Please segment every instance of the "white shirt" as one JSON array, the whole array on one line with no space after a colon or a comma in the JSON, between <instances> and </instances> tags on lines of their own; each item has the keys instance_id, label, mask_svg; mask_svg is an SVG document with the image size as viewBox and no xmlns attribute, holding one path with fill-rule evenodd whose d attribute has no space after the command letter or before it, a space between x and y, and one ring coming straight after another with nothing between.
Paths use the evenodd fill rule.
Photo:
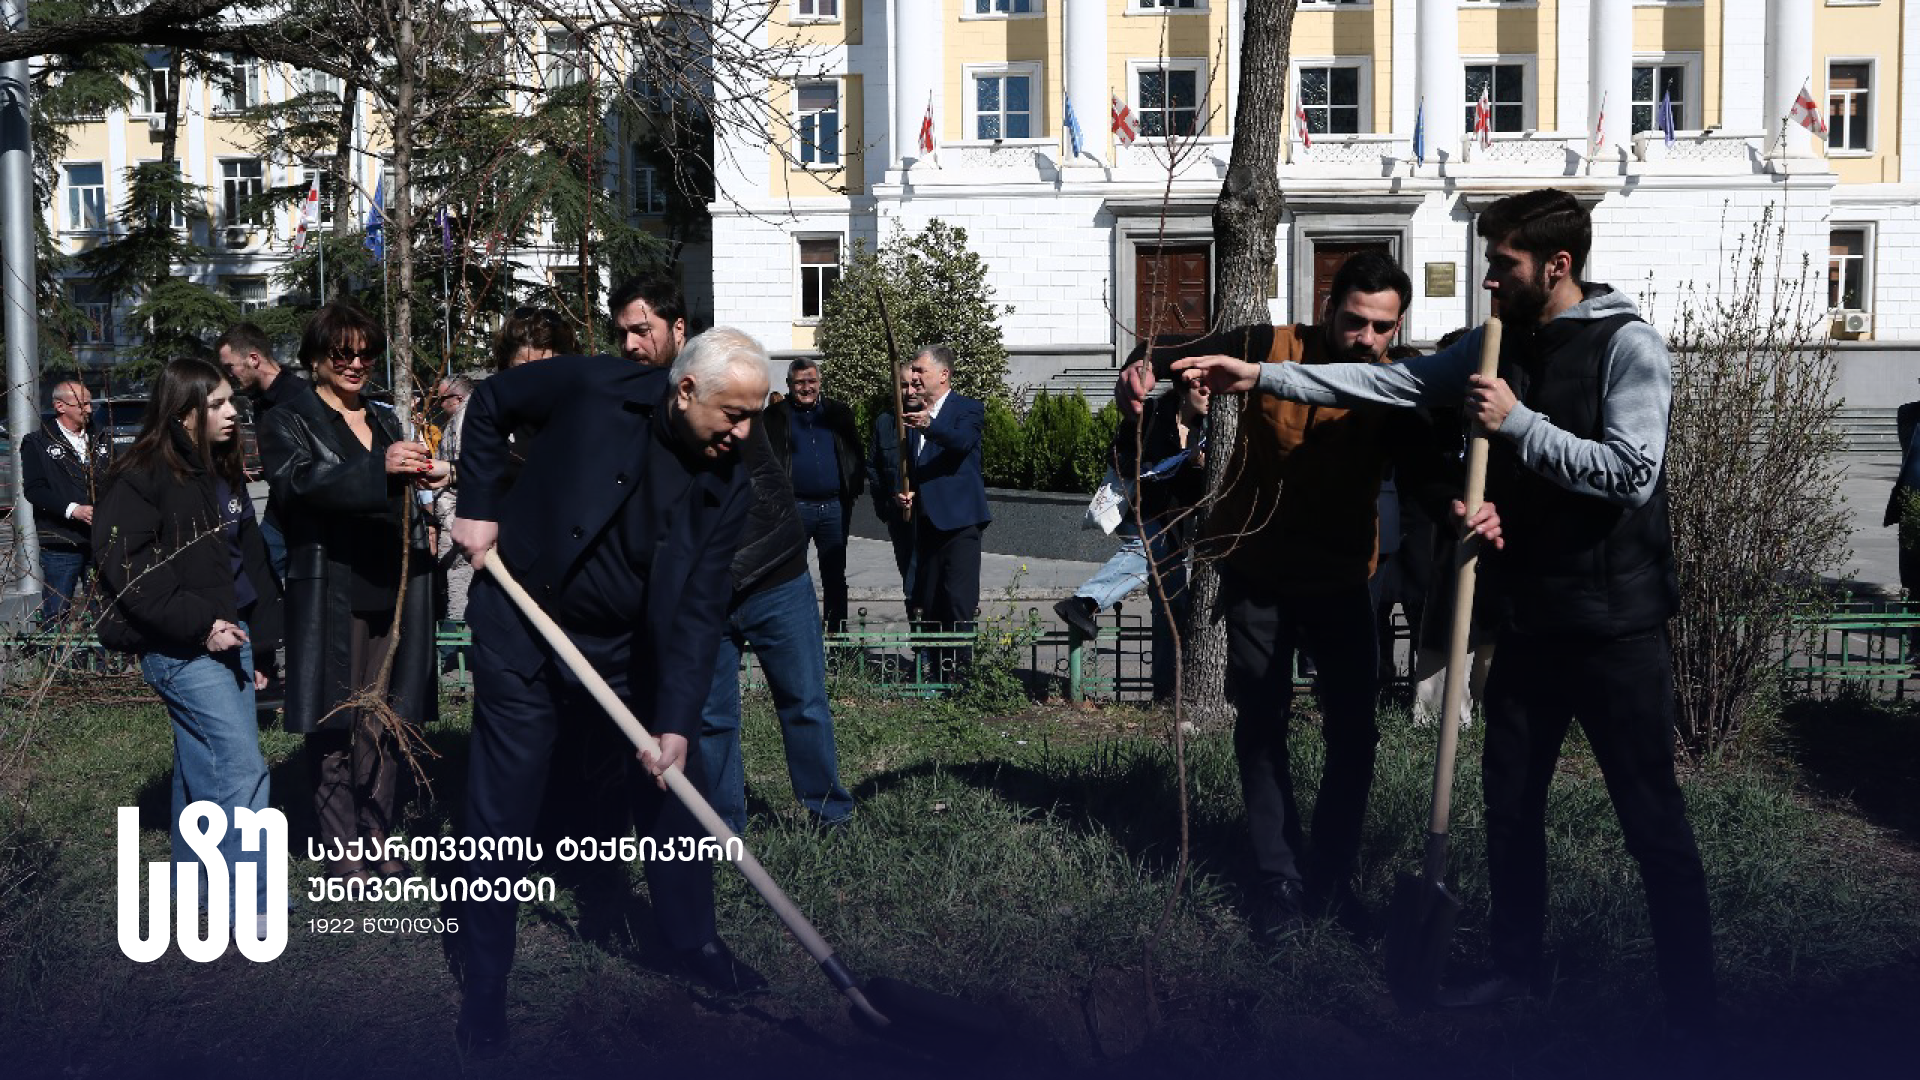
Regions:
<instances>
[{"instance_id":1,"label":"white shirt","mask_svg":"<svg viewBox=\"0 0 1920 1080\"><path fill-rule=\"evenodd\" d=\"M84 432L76 434L67 429L64 424L56 421L53 425L66 440L79 461L84 465L89 462L91 446ZM73 519L75 512L81 503L69 503L65 512L66 518Z\"/></svg>"},{"instance_id":2,"label":"white shirt","mask_svg":"<svg viewBox=\"0 0 1920 1080\"><path fill-rule=\"evenodd\" d=\"M947 397L951 395L951 389L925 409L928 417L928 428L918 430L919 440L919 448L916 454L916 461L925 457L930 444L926 437L926 433L935 421Z\"/></svg>"}]
</instances>

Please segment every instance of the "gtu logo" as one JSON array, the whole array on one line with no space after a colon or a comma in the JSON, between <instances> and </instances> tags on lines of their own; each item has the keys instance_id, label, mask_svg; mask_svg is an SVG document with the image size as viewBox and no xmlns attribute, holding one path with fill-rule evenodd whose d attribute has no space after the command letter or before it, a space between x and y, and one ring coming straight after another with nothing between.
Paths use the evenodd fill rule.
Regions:
<instances>
[{"instance_id":1,"label":"gtu logo","mask_svg":"<svg viewBox=\"0 0 1920 1080\"><path fill-rule=\"evenodd\" d=\"M213 802L197 801L184 808L180 822L182 835L201 863L148 862L148 935L141 936L139 914L139 815L137 807L118 807L117 827L118 901L117 906L118 942L125 956L141 964L159 959L169 945L169 870L173 870L178 894L178 937L181 954L197 962L210 962L225 953L229 938L230 906L243 913L232 935L242 955L258 963L273 960L283 952L287 942L288 825L282 812L270 808L257 812L245 807L235 808L233 827L239 831L242 851L264 851L263 864L247 861L233 866L231 886L234 903L229 904L229 866L219 847L229 828L224 810ZM200 936L199 868L205 867L208 888L205 936ZM260 921L249 913L265 910L265 937L260 937ZM262 886L266 892L264 906L259 902Z\"/></svg>"}]
</instances>

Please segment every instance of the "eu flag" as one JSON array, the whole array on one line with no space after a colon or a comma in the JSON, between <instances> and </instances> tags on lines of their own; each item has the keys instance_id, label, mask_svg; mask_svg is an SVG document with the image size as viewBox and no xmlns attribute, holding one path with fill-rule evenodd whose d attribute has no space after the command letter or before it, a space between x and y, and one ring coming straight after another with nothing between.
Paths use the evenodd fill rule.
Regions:
<instances>
[{"instance_id":1,"label":"eu flag","mask_svg":"<svg viewBox=\"0 0 1920 1080\"><path fill-rule=\"evenodd\" d=\"M384 173L377 182L376 188L366 221L364 243L377 263L384 263L385 249L383 204L384 198Z\"/></svg>"}]
</instances>

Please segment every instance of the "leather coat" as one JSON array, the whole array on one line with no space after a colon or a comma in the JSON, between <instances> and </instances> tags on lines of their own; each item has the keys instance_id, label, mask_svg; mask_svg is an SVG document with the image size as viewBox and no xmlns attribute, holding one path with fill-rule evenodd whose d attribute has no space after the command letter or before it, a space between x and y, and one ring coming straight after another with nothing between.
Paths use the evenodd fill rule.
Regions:
<instances>
[{"instance_id":1,"label":"leather coat","mask_svg":"<svg viewBox=\"0 0 1920 1080\"><path fill-rule=\"evenodd\" d=\"M355 570L350 556L369 532L392 536L413 485L388 477L383 456L343 446L331 407L317 394L303 394L270 410L260 429L262 461L287 546L285 718L287 730L295 732L345 728L352 713L335 709L359 689L350 678L350 608ZM431 580L433 562L427 541L426 514L416 503L409 518L408 574L400 624L401 643L392 674L389 701L400 715L419 725L434 719L438 695ZM403 438L396 415L387 407L369 401L365 415L395 442Z\"/></svg>"}]
</instances>

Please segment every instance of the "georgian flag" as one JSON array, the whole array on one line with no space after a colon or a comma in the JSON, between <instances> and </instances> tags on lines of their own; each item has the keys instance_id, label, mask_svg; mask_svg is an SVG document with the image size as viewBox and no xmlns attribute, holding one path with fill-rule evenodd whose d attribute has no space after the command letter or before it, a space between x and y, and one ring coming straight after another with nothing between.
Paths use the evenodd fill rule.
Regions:
<instances>
[{"instance_id":1,"label":"georgian flag","mask_svg":"<svg viewBox=\"0 0 1920 1080\"><path fill-rule=\"evenodd\" d=\"M1296 134L1304 150L1311 150L1310 127L1302 106L1296 104L1294 115Z\"/></svg>"},{"instance_id":2,"label":"georgian flag","mask_svg":"<svg viewBox=\"0 0 1920 1080\"><path fill-rule=\"evenodd\" d=\"M1593 131L1589 138L1587 158L1591 161L1596 160L1606 147L1605 110L1607 95L1603 93Z\"/></svg>"},{"instance_id":3,"label":"georgian flag","mask_svg":"<svg viewBox=\"0 0 1920 1080\"><path fill-rule=\"evenodd\" d=\"M1484 150L1490 147L1491 117L1491 107L1489 95L1490 86L1483 86L1482 92L1475 106L1474 119L1474 132L1480 148Z\"/></svg>"},{"instance_id":4,"label":"georgian flag","mask_svg":"<svg viewBox=\"0 0 1920 1080\"><path fill-rule=\"evenodd\" d=\"M920 129L918 143L922 155L931 155L935 149L933 106L933 99L930 91L929 100Z\"/></svg>"},{"instance_id":5,"label":"georgian flag","mask_svg":"<svg viewBox=\"0 0 1920 1080\"><path fill-rule=\"evenodd\" d=\"M1112 96L1110 110L1112 131L1121 145L1130 146L1138 137L1131 118L1130 108L1116 96Z\"/></svg>"},{"instance_id":6,"label":"georgian flag","mask_svg":"<svg viewBox=\"0 0 1920 1080\"><path fill-rule=\"evenodd\" d=\"M303 200L297 214L297 225L294 249L297 253L305 249L310 224L317 227L319 220L319 192L318 173L312 179L309 191Z\"/></svg>"},{"instance_id":7,"label":"georgian flag","mask_svg":"<svg viewBox=\"0 0 1920 1080\"><path fill-rule=\"evenodd\" d=\"M1789 119L1815 134L1823 137L1828 134L1828 127L1811 96L1807 85L1803 84L1788 115Z\"/></svg>"}]
</instances>

